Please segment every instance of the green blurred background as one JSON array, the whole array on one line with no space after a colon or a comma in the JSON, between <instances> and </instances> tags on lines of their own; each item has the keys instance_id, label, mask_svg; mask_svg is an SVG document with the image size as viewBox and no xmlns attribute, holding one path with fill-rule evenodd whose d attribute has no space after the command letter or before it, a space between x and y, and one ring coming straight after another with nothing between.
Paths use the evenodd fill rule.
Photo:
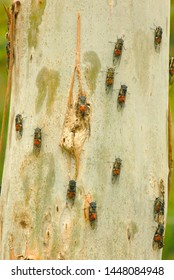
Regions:
<instances>
[{"instance_id":1,"label":"green blurred background","mask_svg":"<svg viewBox=\"0 0 174 280\"><path fill-rule=\"evenodd\" d=\"M1 1L0 3L0 130L1 132L2 119L3 107L6 88L7 80L7 66L6 51L5 47L7 42L5 36L7 29L7 17L5 13ZM163 251L163 259L174 260L174 176L173 174L171 190L169 202L166 233L165 236L165 245ZM171 25L170 46L170 56L174 56L174 0L171 0L171 22L170 20ZM173 151L174 149L174 84L170 90L170 98L172 110L173 122ZM4 153L4 148L0 160L0 184L1 186L2 171L3 167ZM4 0L3 2L8 6L10 6L11 0ZM3 147L5 147L6 136L5 134L4 140ZM6 127L6 133L7 135L7 125ZM8 123L8 118L5 122ZM173 157L174 159L174 152Z\"/></svg>"},{"instance_id":2,"label":"green blurred background","mask_svg":"<svg viewBox=\"0 0 174 280\"><path fill-rule=\"evenodd\" d=\"M1 1L0 3L0 130L1 132L2 120L3 109L5 94L6 90L7 78L8 71L7 70L6 48L6 43L7 43L5 35L7 31L7 17L4 11L4 9ZM5 151L4 150L6 149L3 149L3 152L1 156L0 154L0 187L1 185L2 171ZM7 133L7 124L6 126L5 135L3 145L4 148L5 146L6 139ZM10 0L4 0L3 2L9 6ZM8 123L8 120L5 122Z\"/></svg>"}]
</instances>

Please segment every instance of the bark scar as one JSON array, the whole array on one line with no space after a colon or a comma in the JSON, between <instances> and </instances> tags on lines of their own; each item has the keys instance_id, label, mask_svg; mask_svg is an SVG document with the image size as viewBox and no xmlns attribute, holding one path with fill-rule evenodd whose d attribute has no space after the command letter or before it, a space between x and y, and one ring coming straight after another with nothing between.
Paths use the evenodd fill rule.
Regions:
<instances>
[{"instance_id":1,"label":"bark scar","mask_svg":"<svg viewBox=\"0 0 174 280\"><path fill-rule=\"evenodd\" d=\"M90 105L88 101L86 101L87 97L87 93L83 90L81 69L80 62L80 34L81 30L80 17L80 12L78 12L77 29L77 40L76 59L70 86L66 112L63 127L60 143L60 147L64 150L68 152L70 158L68 166L68 173L70 178L75 177L73 178L77 179L79 169L80 157L82 150L84 144L86 139L90 134ZM76 97L76 101L74 104L73 97L73 91L75 83L76 77L78 82L78 91ZM75 170L75 175L71 177L71 162L72 156L75 160L76 165ZM83 103L80 108L79 100L82 100ZM81 107L81 112L80 110Z\"/></svg>"},{"instance_id":2,"label":"bark scar","mask_svg":"<svg viewBox=\"0 0 174 280\"><path fill-rule=\"evenodd\" d=\"M14 239L13 234L10 234L9 237L9 256L10 260L39 260L39 256L36 254L34 254L29 251L28 245L28 241L26 238L25 251L24 256L23 254L19 255L15 255L14 250Z\"/></svg>"}]
</instances>

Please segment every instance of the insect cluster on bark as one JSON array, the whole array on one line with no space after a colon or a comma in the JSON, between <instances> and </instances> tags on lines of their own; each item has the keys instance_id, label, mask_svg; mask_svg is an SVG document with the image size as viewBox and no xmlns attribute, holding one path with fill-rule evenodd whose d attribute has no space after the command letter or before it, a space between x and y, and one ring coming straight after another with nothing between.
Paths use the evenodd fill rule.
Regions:
<instances>
[{"instance_id":1,"label":"insect cluster on bark","mask_svg":"<svg viewBox=\"0 0 174 280\"><path fill-rule=\"evenodd\" d=\"M163 247L164 224L164 188L163 191L161 186L161 194L161 195L155 199L154 206L154 219L158 224L158 226L155 232L153 239L153 247L157 246L159 249ZM116 41L113 53L113 67L108 68L106 75L105 86L106 92L107 94L114 91L114 76L116 67L118 67L120 63L124 46L124 42L123 38L120 38ZM127 92L127 88L128 88L126 84L121 84L121 89L120 87L117 99L117 107L119 111L124 107L126 99ZM154 44L155 50L159 52L162 40L162 36L163 32L162 28L159 26L154 29ZM113 162L112 175L112 182L115 182L116 178L120 175L121 165L122 165L122 161L120 158L116 158L114 164ZM171 82L174 74L174 60L172 57L169 62L169 72L170 80ZM163 186L163 181L161 181L160 185Z\"/></svg>"},{"instance_id":2,"label":"insect cluster on bark","mask_svg":"<svg viewBox=\"0 0 174 280\"><path fill-rule=\"evenodd\" d=\"M158 226L156 229L153 239L153 246L154 250L156 248L161 249L164 245L164 211L165 207L164 194L164 183L162 179L161 179L159 183L159 190L160 194L158 198L157 196L154 202L153 213L154 211L154 219Z\"/></svg>"},{"instance_id":3,"label":"insect cluster on bark","mask_svg":"<svg viewBox=\"0 0 174 280\"><path fill-rule=\"evenodd\" d=\"M159 250L163 247L164 231L164 210L165 206L164 199L164 191L161 187L161 192L160 196L155 198L154 205L154 219L158 225L155 232L153 239L153 246L157 246ZM107 72L106 70L105 89L106 93L109 94L113 92L116 72L116 69L119 65L121 61L122 55L124 48L124 41L122 37L117 39L114 46L112 62L113 63L112 67L108 67ZM81 92L78 97L75 107L76 112L76 116L83 120L89 115L90 111L90 105L87 99L86 95ZM66 194L66 205L74 206L76 195L77 188L76 181L72 179L69 182ZM35 155L39 156L42 144L42 129L38 127L34 129L33 144L33 150ZM124 83L120 87L117 98L117 108L122 109L124 106L126 101L127 91L128 86ZM96 201L90 201L87 208L88 214L88 219L91 225L97 220L97 205ZM116 181L120 174L122 165L122 159L116 156L112 169L112 182ZM17 114L15 118L15 127L16 133L18 138L21 139L23 134L23 118L22 114ZM163 32L162 28L159 26L155 28L154 37L154 41L155 49L159 50L162 40L162 36ZM9 68L10 56L10 52L11 44L10 40L9 27L6 38L7 37L8 41L6 47L7 58L8 66ZM169 61L169 74L171 81L174 75L174 58L172 57ZM161 186L163 183L161 181ZM14 12L14 6L13 9Z\"/></svg>"}]
</instances>

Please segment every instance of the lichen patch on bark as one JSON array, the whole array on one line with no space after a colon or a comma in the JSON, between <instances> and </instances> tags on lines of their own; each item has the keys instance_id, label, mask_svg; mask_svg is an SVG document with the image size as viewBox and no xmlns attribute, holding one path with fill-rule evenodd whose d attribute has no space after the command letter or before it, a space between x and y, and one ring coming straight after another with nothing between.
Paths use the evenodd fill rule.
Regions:
<instances>
[{"instance_id":1,"label":"lichen patch on bark","mask_svg":"<svg viewBox=\"0 0 174 280\"><path fill-rule=\"evenodd\" d=\"M30 20L30 27L28 31L28 44L30 48L32 47L36 48L37 44L37 38L39 30L39 27L42 22L42 16L43 16L46 5L46 0L39 0L41 1L32 0L31 5L31 12L29 20Z\"/></svg>"},{"instance_id":2,"label":"lichen patch on bark","mask_svg":"<svg viewBox=\"0 0 174 280\"><path fill-rule=\"evenodd\" d=\"M52 107L54 103L56 95L56 92L59 85L59 74L57 71L50 69L45 68L47 67L43 67L39 72L36 79L36 83L38 90L37 98L36 99L36 103L35 107L36 113L40 112L41 109L43 105L44 101L47 95L47 100L46 104L47 112L48 113L50 114L52 111Z\"/></svg>"},{"instance_id":3,"label":"lichen patch on bark","mask_svg":"<svg viewBox=\"0 0 174 280\"><path fill-rule=\"evenodd\" d=\"M134 235L138 232L138 228L136 223L132 221L128 223L127 230L127 237L129 241L132 241L134 239Z\"/></svg>"},{"instance_id":4,"label":"lichen patch on bark","mask_svg":"<svg viewBox=\"0 0 174 280\"><path fill-rule=\"evenodd\" d=\"M92 94L93 93L95 92L97 79L99 73L101 68L101 64L98 56L96 52L92 51L89 51L84 54L84 58L83 58L85 66L85 73L84 71L86 82L88 87Z\"/></svg>"}]
</instances>

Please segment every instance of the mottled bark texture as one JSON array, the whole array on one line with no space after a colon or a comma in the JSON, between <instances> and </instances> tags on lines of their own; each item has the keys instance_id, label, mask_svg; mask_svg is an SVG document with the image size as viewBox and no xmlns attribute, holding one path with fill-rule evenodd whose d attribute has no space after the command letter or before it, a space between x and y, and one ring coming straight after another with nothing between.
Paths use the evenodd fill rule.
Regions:
<instances>
[{"instance_id":1,"label":"mottled bark texture","mask_svg":"<svg viewBox=\"0 0 174 280\"><path fill-rule=\"evenodd\" d=\"M122 1L116 0L37 0L21 0L21 5L15 26L14 57L8 138L3 176L1 199L1 238L0 243L1 259L160 259L167 211L168 157L168 77L169 17L170 1L154 0L143 1L135 0ZM15 128L15 118L17 114L22 114L23 130L20 138ZM162 34L155 39L155 31L158 26L162 27ZM115 74L107 73L108 68L113 68ZM153 207L158 196L158 204Z\"/></svg>"}]
</instances>

